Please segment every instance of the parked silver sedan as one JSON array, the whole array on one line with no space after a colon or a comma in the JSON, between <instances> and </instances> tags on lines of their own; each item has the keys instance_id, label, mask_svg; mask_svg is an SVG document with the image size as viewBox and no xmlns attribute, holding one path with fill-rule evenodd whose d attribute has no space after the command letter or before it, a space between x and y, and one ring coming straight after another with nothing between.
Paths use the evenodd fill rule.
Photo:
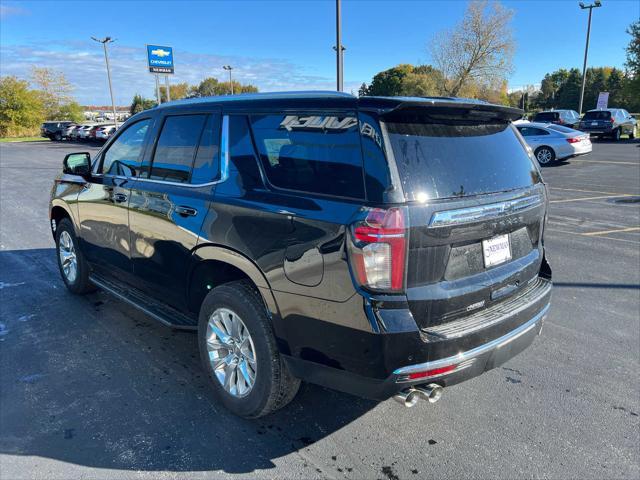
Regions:
<instances>
[{"instance_id":1,"label":"parked silver sedan","mask_svg":"<svg viewBox=\"0 0 640 480\"><path fill-rule=\"evenodd\" d=\"M555 161L580 155L591 153L592 149L592 145L588 134L563 126L554 124L530 122L525 124L516 124L515 126L523 136L525 141L532 149L536 158L541 165L547 165Z\"/></svg>"}]
</instances>

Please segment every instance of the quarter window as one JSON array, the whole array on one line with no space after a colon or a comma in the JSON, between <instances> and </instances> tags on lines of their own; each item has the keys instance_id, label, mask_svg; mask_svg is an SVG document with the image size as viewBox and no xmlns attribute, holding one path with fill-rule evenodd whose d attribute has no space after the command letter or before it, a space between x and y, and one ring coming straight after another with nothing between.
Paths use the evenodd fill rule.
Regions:
<instances>
[{"instance_id":1,"label":"quarter window","mask_svg":"<svg viewBox=\"0 0 640 480\"><path fill-rule=\"evenodd\" d=\"M101 173L111 175L136 176L138 168L140 164L144 145L145 137L148 131L151 120L145 119L128 126L109 147L104 155L102 164Z\"/></svg>"},{"instance_id":2,"label":"quarter window","mask_svg":"<svg viewBox=\"0 0 640 480\"><path fill-rule=\"evenodd\" d=\"M170 116L166 118L156 147L149 179L181 183L188 183L192 166L200 137L206 120L206 115L185 115L181 116Z\"/></svg>"},{"instance_id":3,"label":"quarter window","mask_svg":"<svg viewBox=\"0 0 640 480\"><path fill-rule=\"evenodd\" d=\"M219 161L220 153L219 151L220 115L210 115L204 128L196 155L191 176L191 184L197 184L208 183L213 181L219 179Z\"/></svg>"},{"instance_id":4,"label":"quarter window","mask_svg":"<svg viewBox=\"0 0 640 480\"><path fill-rule=\"evenodd\" d=\"M253 116L251 122L261 161L269 181L274 187L291 190L345 197L364 198L364 188L361 151L357 119L354 115L338 114L299 114L290 115L273 115Z\"/></svg>"}]
</instances>

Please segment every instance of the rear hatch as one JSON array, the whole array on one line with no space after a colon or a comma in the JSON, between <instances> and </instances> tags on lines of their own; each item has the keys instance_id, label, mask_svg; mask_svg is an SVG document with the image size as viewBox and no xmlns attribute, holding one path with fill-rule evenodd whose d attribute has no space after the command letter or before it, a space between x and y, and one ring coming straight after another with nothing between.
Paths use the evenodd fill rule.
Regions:
<instances>
[{"instance_id":1,"label":"rear hatch","mask_svg":"<svg viewBox=\"0 0 640 480\"><path fill-rule=\"evenodd\" d=\"M612 113L609 111L590 111L585 114L580 124L581 129L588 131L591 130L602 131L611 129L613 124Z\"/></svg>"},{"instance_id":2,"label":"rear hatch","mask_svg":"<svg viewBox=\"0 0 640 480\"><path fill-rule=\"evenodd\" d=\"M448 324L524 295L536 286L543 256L542 235L547 202L546 191L538 169L521 138L510 122L517 117L517 111L470 104L438 108L410 108L387 114L383 120L399 178L408 206L409 240L407 274L407 295L413 316L425 334L437 336Z\"/></svg>"}]
</instances>

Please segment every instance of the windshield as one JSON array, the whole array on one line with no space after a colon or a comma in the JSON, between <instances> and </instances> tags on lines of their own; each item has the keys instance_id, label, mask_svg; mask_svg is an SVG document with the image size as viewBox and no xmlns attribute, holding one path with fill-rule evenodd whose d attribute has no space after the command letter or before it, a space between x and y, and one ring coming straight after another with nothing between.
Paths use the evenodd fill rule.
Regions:
<instances>
[{"instance_id":1,"label":"windshield","mask_svg":"<svg viewBox=\"0 0 640 480\"><path fill-rule=\"evenodd\" d=\"M512 190L529 186L541 181L539 173L511 125L507 123L490 123L450 121L445 123L429 123L414 116L403 121L386 122L391 145L406 198L408 201L468 196Z\"/></svg>"},{"instance_id":2,"label":"windshield","mask_svg":"<svg viewBox=\"0 0 640 480\"><path fill-rule=\"evenodd\" d=\"M590 111L586 113L585 114L583 119L586 120L610 120L612 116L611 112L607 111Z\"/></svg>"},{"instance_id":3,"label":"windshield","mask_svg":"<svg viewBox=\"0 0 640 480\"><path fill-rule=\"evenodd\" d=\"M552 121L556 120L559 116L560 115L556 112L541 112L536 115L534 121Z\"/></svg>"},{"instance_id":4,"label":"windshield","mask_svg":"<svg viewBox=\"0 0 640 480\"><path fill-rule=\"evenodd\" d=\"M548 125L546 128L557 131L563 133L580 133L575 130L570 128L559 125Z\"/></svg>"}]
</instances>

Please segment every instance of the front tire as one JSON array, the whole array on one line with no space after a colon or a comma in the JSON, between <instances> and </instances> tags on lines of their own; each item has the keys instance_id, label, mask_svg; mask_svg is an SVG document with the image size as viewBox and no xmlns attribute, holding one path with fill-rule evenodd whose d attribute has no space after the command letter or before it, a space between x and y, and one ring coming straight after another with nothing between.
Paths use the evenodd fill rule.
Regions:
<instances>
[{"instance_id":1,"label":"front tire","mask_svg":"<svg viewBox=\"0 0 640 480\"><path fill-rule=\"evenodd\" d=\"M79 243L72 224L68 218L64 218L58 224L56 230L56 251L60 273L65 284L68 290L75 294L82 294L87 293L95 289L89 281L89 267L79 247Z\"/></svg>"},{"instance_id":2,"label":"front tire","mask_svg":"<svg viewBox=\"0 0 640 480\"><path fill-rule=\"evenodd\" d=\"M629 139L634 140L636 136L636 125L635 127L634 125L629 134Z\"/></svg>"},{"instance_id":3,"label":"front tire","mask_svg":"<svg viewBox=\"0 0 640 480\"><path fill-rule=\"evenodd\" d=\"M290 374L278 350L270 321L261 297L249 281L243 280L224 284L211 290L205 298L200 310L198 330L198 342L202 364L212 385L214 395L219 402L236 415L247 418L257 418L267 415L288 404L296 395L301 382Z\"/></svg>"},{"instance_id":4,"label":"front tire","mask_svg":"<svg viewBox=\"0 0 640 480\"><path fill-rule=\"evenodd\" d=\"M535 154L536 158L541 165L548 165L555 161L556 156L554 151L551 147L543 146L536 149Z\"/></svg>"},{"instance_id":5,"label":"front tire","mask_svg":"<svg viewBox=\"0 0 640 480\"><path fill-rule=\"evenodd\" d=\"M62 141L63 138L61 134L60 133L56 133L54 136L54 140L60 142L58 141Z\"/></svg>"}]
</instances>

